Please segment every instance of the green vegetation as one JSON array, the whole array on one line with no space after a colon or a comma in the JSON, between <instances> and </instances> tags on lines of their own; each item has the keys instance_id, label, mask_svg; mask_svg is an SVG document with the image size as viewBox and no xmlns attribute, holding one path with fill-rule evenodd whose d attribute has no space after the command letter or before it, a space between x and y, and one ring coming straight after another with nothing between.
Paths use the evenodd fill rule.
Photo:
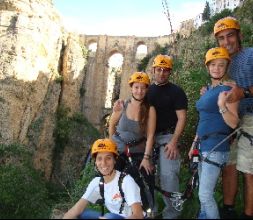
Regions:
<instances>
[{"instance_id":1,"label":"green vegetation","mask_svg":"<svg viewBox=\"0 0 253 220\"><path fill-rule=\"evenodd\" d=\"M63 152L65 146L71 142L72 140L73 142L73 137L76 136L76 132L83 137L85 137L87 142L91 142L97 138L98 136L99 138L99 133L88 121L83 115L83 114L76 112L71 117L70 113L70 109L65 107L61 105L58 109L56 117L57 117L57 121L55 130L54 134L56 145L56 152L57 154Z\"/></svg>"},{"instance_id":2,"label":"green vegetation","mask_svg":"<svg viewBox=\"0 0 253 220\"><path fill-rule=\"evenodd\" d=\"M217 45L213 36L213 27L216 21L226 16L235 16L240 21L243 38L243 46L252 46L253 42L253 28L252 24L253 20L252 12L253 4L253 0L246 0L243 7L233 11L226 9L212 17L197 30L193 32L191 36L187 39L178 39L177 46L183 48L175 58L174 56L174 63L173 74L170 78L171 81L179 85L183 88L187 95L189 103L188 104L187 123L185 131L181 140L181 145L183 162L180 175L181 182L180 186L181 192L185 189L185 185L190 175L188 168L189 159L187 155L196 131L196 127L198 119L198 115L196 111L195 104L200 95L200 91L201 87L209 83L209 78L204 65L204 56L207 50ZM185 202L181 218L186 218L191 219L196 218L199 208L199 202L196 188L193 198ZM238 215L243 210L243 183L242 176L240 176L239 183L239 191L236 200L236 208ZM220 206L222 203L222 198L221 177L218 182L215 194L216 199ZM160 209L163 207L163 202L158 193L158 198ZM148 55L148 60L156 54L155 50L152 55ZM163 54L170 54L167 45L166 47L167 51ZM143 66L141 67L145 70L144 62L142 62Z\"/></svg>"},{"instance_id":3,"label":"green vegetation","mask_svg":"<svg viewBox=\"0 0 253 220\"><path fill-rule=\"evenodd\" d=\"M39 172L35 170L32 164L32 153L28 151L25 147L17 144L11 145L0 145L0 184L0 219L11 218L15 219L26 218L45 218L49 217L51 210L51 206L53 202L50 197L46 181L42 179L42 175Z\"/></svg>"},{"instance_id":4,"label":"green vegetation","mask_svg":"<svg viewBox=\"0 0 253 220\"><path fill-rule=\"evenodd\" d=\"M64 189L58 186L50 184L44 180L41 173L34 169L32 156L34 152L29 151L27 147L17 144L10 145L0 145L0 218L49 218L54 207L65 211L69 208L80 198L89 182L95 175L93 163L88 163L83 169L81 173L77 173L78 177L67 180L68 184L64 186ZM186 92L189 101L187 125L181 141L181 145L183 162L180 177L181 182L180 187L181 192L185 189L186 183L191 174L188 169L188 162L187 153L195 134L198 117L195 106L195 103L199 96L199 92L201 87L209 82L207 73L203 64L205 51L217 44L212 36L213 26L216 21L224 16L233 15L239 19L243 36L243 46L252 46L253 42L253 16L252 12L253 4L253 0L245 0L242 8L235 9L234 11L226 10L212 17L196 31L194 31L188 39L181 39L179 35L177 37L177 45L179 53L175 58L173 72L171 80L182 87ZM88 122L81 113L70 114L70 110L64 106L60 106L56 115L56 128L54 132L55 144L55 150L53 153L53 163L56 172L61 160L61 156L66 146L72 147L74 152L78 146L87 146L100 136L99 132L93 127ZM181 218L195 218L199 209L198 197L196 188L193 198L185 202ZM163 47L157 44L154 51L141 60L138 66L138 71L144 71L149 64L152 58L156 55L169 53L170 45ZM243 204L242 176L239 181L240 187L236 202L236 209L240 214ZM39 133L41 129L43 118L39 118L30 126L34 133ZM218 203L222 204L222 199L221 178L219 180L215 194ZM159 210L163 208L163 203L160 194L157 193L159 204ZM60 75L55 78L58 83L63 82ZM80 88L80 95L84 97L85 89ZM87 57L87 50L83 47L83 56ZM4 99L0 96L0 102L5 103ZM98 205L91 207L99 209Z\"/></svg>"},{"instance_id":5,"label":"green vegetation","mask_svg":"<svg viewBox=\"0 0 253 220\"><path fill-rule=\"evenodd\" d=\"M167 43L164 47L162 47L158 44L156 44L155 47L154 52L153 50L151 54L147 54L147 56L142 59L138 65L137 68L138 71L144 71L149 63L150 59L156 55L160 54L164 54L167 53L167 52L170 47Z\"/></svg>"},{"instance_id":6,"label":"green vegetation","mask_svg":"<svg viewBox=\"0 0 253 220\"><path fill-rule=\"evenodd\" d=\"M55 145L53 156L53 173L58 173L62 157L62 153L63 153L66 146L72 146L70 147L77 150L83 149L84 153L88 151L87 147L84 146L89 146L92 142L100 136L99 132L94 128L82 114L77 112L71 115L70 113L70 109L62 105L58 108L56 115L56 126L54 131ZM68 178L64 182L68 182L72 183L74 181L70 179L76 176L72 173L75 169L73 164L69 164L70 173L72 175L64 178Z\"/></svg>"},{"instance_id":7,"label":"green vegetation","mask_svg":"<svg viewBox=\"0 0 253 220\"><path fill-rule=\"evenodd\" d=\"M206 1L205 7L203 12L202 17L203 21L208 21L210 18L211 12L209 4L210 3Z\"/></svg>"},{"instance_id":8,"label":"green vegetation","mask_svg":"<svg viewBox=\"0 0 253 220\"><path fill-rule=\"evenodd\" d=\"M80 179L77 180L67 188L64 190L66 190L65 194L62 194L62 199L60 203L56 204L55 203L54 209L58 209L63 211L65 212L75 204L81 197L82 196L91 180L97 175L95 171L94 163L90 160L91 161L87 161L87 163L83 169L80 175ZM100 205L93 204L89 204L89 208L91 208L99 211L101 210Z\"/></svg>"}]
</instances>

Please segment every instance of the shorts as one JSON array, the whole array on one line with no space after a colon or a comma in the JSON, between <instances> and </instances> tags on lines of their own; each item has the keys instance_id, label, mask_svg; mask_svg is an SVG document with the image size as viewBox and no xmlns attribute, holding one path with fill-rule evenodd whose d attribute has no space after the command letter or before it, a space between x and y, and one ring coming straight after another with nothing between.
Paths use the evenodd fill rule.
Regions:
<instances>
[{"instance_id":1,"label":"shorts","mask_svg":"<svg viewBox=\"0 0 253 220\"><path fill-rule=\"evenodd\" d=\"M227 161L226 165L236 165L237 161L238 145L238 141L236 137L231 144L230 146L229 157L228 161Z\"/></svg>"},{"instance_id":2,"label":"shorts","mask_svg":"<svg viewBox=\"0 0 253 220\"><path fill-rule=\"evenodd\" d=\"M252 146L248 138L243 135L241 135L238 141L238 148L237 167L236 165L237 170L238 170L244 173L253 174L253 144ZM253 115L246 115L242 118L241 123L242 130L253 136Z\"/></svg>"}]
</instances>

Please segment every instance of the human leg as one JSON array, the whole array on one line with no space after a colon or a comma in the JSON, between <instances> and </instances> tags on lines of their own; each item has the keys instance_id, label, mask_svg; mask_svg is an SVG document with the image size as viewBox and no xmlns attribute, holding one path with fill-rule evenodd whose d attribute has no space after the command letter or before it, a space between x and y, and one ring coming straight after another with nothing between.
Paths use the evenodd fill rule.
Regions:
<instances>
[{"instance_id":1,"label":"human leg","mask_svg":"<svg viewBox=\"0 0 253 220\"><path fill-rule=\"evenodd\" d=\"M244 190L245 194L244 193L245 201L245 205L244 212L247 216L251 216L253 219L253 174L244 174L245 188Z\"/></svg>"},{"instance_id":2,"label":"human leg","mask_svg":"<svg viewBox=\"0 0 253 220\"><path fill-rule=\"evenodd\" d=\"M223 168L222 173L222 178L223 198L223 204L229 206L234 206L235 204L235 200L238 189L238 171L236 170L237 150L237 146L238 142L236 138L230 146L230 149L229 158L226 166Z\"/></svg>"},{"instance_id":3,"label":"human leg","mask_svg":"<svg viewBox=\"0 0 253 220\"><path fill-rule=\"evenodd\" d=\"M224 167L222 173L222 179L223 199L223 206L220 210L220 217L223 219L235 219L238 217L234 207L235 207L235 201L238 190L238 178L239 174L236 168L236 164L232 164Z\"/></svg>"},{"instance_id":4,"label":"human leg","mask_svg":"<svg viewBox=\"0 0 253 220\"><path fill-rule=\"evenodd\" d=\"M226 219L235 219L237 218L237 214L234 208L235 206L235 201L238 190L238 179L239 173L236 168L237 152L237 147L238 142L236 138L231 145L230 150L229 159L226 166L223 168L222 173L222 179L223 199L223 206L220 210L220 214L221 218Z\"/></svg>"},{"instance_id":5,"label":"human leg","mask_svg":"<svg viewBox=\"0 0 253 220\"><path fill-rule=\"evenodd\" d=\"M229 205L234 206L235 202L236 195L238 190L238 172L236 169L236 164L231 164L233 165L228 165L225 167L224 168L222 172L222 177L223 195L223 202L225 205Z\"/></svg>"},{"instance_id":6,"label":"human leg","mask_svg":"<svg viewBox=\"0 0 253 220\"><path fill-rule=\"evenodd\" d=\"M103 217L107 219L126 219L124 217L118 214L112 213L106 213Z\"/></svg>"},{"instance_id":7,"label":"human leg","mask_svg":"<svg viewBox=\"0 0 253 220\"><path fill-rule=\"evenodd\" d=\"M168 192L179 192L179 179L180 163L180 159L172 160L170 160L165 157L164 150L164 146L161 146L160 149L159 159L160 171L160 185L162 189ZM163 218L166 219L174 219L178 217L178 216L182 213L178 211L172 206L172 202L169 197L163 196L163 200L165 204L165 207L163 211ZM159 144L168 143L172 135L168 134L170 135L165 135L155 137L158 143Z\"/></svg>"},{"instance_id":8,"label":"human leg","mask_svg":"<svg viewBox=\"0 0 253 220\"><path fill-rule=\"evenodd\" d=\"M205 217L208 219L216 219L220 218L218 209L217 204L214 197L214 191L220 172L220 167L214 165L206 162L201 162L199 165L199 197L201 208L200 215L199 213L199 218L203 218ZM208 159L219 164L222 164L227 161L228 157L228 152L213 152L209 155ZM207 154L207 152L202 152L202 156L205 157Z\"/></svg>"},{"instance_id":9,"label":"human leg","mask_svg":"<svg viewBox=\"0 0 253 220\"><path fill-rule=\"evenodd\" d=\"M85 209L78 217L78 219L99 219L97 218L101 217L101 213L97 211L90 209Z\"/></svg>"},{"instance_id":10,"label":"human leg","mask_svg":"<svg viewBox=\"0 0 253 220\"><path fill-rule=\"evenodd\" d=\"M252 146L251 141L248 136L242 135L241 135L239 140L238 143L238 151L237 164L236 169L244 173L244 202L245 200L244 209L244 217L247 216L251 216L252 219L253 217L253 144ZM253 116L249 116L247 115L243 117L241 125L243 131L253 138Z\"/></svg>"}]
</instances>

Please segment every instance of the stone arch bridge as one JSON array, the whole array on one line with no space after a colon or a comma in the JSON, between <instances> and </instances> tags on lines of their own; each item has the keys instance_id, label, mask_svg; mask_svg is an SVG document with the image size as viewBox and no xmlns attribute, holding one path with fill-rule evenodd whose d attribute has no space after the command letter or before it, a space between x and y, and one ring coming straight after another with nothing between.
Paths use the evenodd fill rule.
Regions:
<instances>
[{"instance_id":1,"label":"stone arch bridge","mask_svg":"<svg viewBox=\"0 0 253 220\"><path fill-rule=\"evenodd\" d=\"M120 74L120 85L114 85L120 87L119 97L123 99L127 98L129 94L129 88L127 82L130 75L137 70L137 66L140 59L136 56L138 47L141 45L145 45L147 49L147 54L149 54L154 50L156 45L165 46L166 44L171 45L175 39L174 35L154 37L119 36L95 35L80 35L80 42L87 47L92 44L97 44L97 48L95 52L90 52L87 65L85 80L83 88L85 89L83 104L82 109L88 120L97 128L101 131L103 131L106 117L111 113L112 109L105 106L107 86L107 82L109 71L108 61L111 56L117 53L121 54L123 58L123 62Z\"/></svg>"}]
</instances>

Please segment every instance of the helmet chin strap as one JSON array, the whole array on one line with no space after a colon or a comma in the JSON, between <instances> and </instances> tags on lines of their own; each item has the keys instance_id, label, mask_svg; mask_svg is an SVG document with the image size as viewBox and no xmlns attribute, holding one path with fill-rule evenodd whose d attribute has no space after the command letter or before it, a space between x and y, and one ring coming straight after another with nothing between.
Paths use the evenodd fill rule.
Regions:
<instances>
[{"instance_id":1,"label":"helmet chin strap","mask_svg":"<svg viewBox=\"0 0 253 220\"><path fill-rule=\"evenodd\" d=\"M135 101L141 102L145 99L139 99L135 98L133 94L132 95L132 96Z\"/></svg>"},{"instance_id":2,"label":"helmet chin strap","mask_svg":"<svg viewBox=\"0 0 253 220\"><path fill-rule=\"evenodd\" d=\"M209 75L211 76L209 77L215 80L222 80L225 74L223 76L219 77L212 77L210 73Z\"/></svg>"}]
</instances>

